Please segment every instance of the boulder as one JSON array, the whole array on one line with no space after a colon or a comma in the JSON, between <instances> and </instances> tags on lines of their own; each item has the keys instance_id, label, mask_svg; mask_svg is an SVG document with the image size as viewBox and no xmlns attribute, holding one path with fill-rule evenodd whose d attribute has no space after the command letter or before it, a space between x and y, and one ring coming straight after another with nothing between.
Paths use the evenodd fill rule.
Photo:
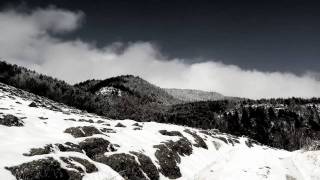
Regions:
<instances>
[{"instance_id":1,"label":"boulder","mask_svg":"<svg viewBox=\"0 0 320 180\"><path fill-rule=\"evenodd\" d=\"M81 175L76 173L69 173L69 171L65 169L63 169L58 161L52 158L45 158L47 159L43 159L35 160L30 162L24 163L20 165L11 167L6 167L6 169L10 171L16 178L16 179L23 180L72 180L81 179Z\"/></svg>"},{"instance_id":2,"label":"boulder","mask_svg":"<svg viewBox=\"0 0 320 180\"><path fill-rule=\"evenodd\" d=\"M79 143L79 145L80 149L84 150L87 156L92 159L95 160L95 158L99 156L104 154L106 152L110 152L117 151L109 141L102 138L89 138Z\"/></svg>"},{"instance_id":3,"label":"boulder","mask_svg":"<svg viewBox=\"0 0 320 180\"><path fill-rule=\"evenodd\" d=\"M3 118L0 118L0 124L6 126L10 126L8 127L15 126L20 127L24 125L24 122L22 120L15 116L10 114L6 115L4 115Z\"/></svg>"},{"instance_id":4,"label":"boulder","mask_svg":"<svg viewBox=\"0 0 320 180\"><path fill-rule=\"evenodd\" d=\"M77 127L72 127L68 128L63 132L68 133L70 134L76 138L81 137L86 137L91 136L95 134L101 134L101 133L98 129L93 126L84 126L80 127L81 126Z\"/></svg>"},{"instance_id":5,"label":"boulder","mask_svg":"<svg viewBox=\"0 0 320 180\"><path fill-rule=\"evenodd\" d=\"M140 165L135 159L135 157L129 154L121 153L119 154L114 154L109 156L105 156L103 155L95 160L99 162L107 165L120 174L124 179L137 180L148 180L148 179L144 174Z\"/></svg>"}]
</instances>

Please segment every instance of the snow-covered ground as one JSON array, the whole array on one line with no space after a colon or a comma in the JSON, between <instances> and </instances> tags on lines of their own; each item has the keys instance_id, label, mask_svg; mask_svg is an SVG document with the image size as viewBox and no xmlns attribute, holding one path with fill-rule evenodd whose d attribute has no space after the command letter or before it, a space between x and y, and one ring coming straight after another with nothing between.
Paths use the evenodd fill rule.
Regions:
<instances>
[{"instance_id":1,"label":"snow-covered ground","mask_svg":"<svg viewBox=\"0 0 320 180\"><path fill-rule=\"evenodd\" d=\"M83 170L83 179L90 180L97 180L122 179L126 175L128 179L140 179L136 177L128 177L122 166L133 164L124 160L120 167L109 161L100 161L98 156L89 157L88 152L83 149L79 152L75 151L63 151L54 145L49 152L26 156L32 148L41 148L51 144L65 144L69 142L77 145L93 137L105 139L113 145L113 150L106 148L101 156L108 157L117 154L124 153L134 157L145 179L167 179L171 178L191 180L247 180L252 179L257 180L261 179L288 180L315 180L320 179L320 151L300 151L290 152L271 148L253 143L245 137L236 137L213 130L207 131L181 126L151 122L137 122L130 120L113 120L80 111L25 92L0 83L0 120L9 114L18 117L19 121L23 121L23 126L16 126L0 125L0 180L17 179L7 167L12 167L37 160L51 157L60 163L62 168L72 171L80 171L76 168L70 167L61 157L77 157L86 160L97 167L97 171L86 173L86 169L83 164L72 161L75 166ZM159 176L150 176L144 168L143 163L134 152L140 153L150 158ZM84 136L78 137L64 131L72 127L78 128ZM90 134L80 128L85 126L92 127L98 130ZM174 161L170 163L174 155L178 155ZM181 138L186 143L180 143ZM161 149L158 145L164 145ZM32 102L34 106L29 107ZM165 152L162 148L167 148ZM191 149L192 153L188 153Z\"/></svg>"}]
</instances>

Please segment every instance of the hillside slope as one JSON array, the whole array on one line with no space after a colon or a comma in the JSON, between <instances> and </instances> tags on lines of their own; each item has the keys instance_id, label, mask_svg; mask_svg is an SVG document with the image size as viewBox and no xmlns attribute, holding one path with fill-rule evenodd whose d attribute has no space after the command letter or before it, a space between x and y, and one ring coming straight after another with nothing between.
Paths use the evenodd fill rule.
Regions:
<instances>
[{"instance_id":1,"label":"hillside slope","mask_svg":"<svg viewBox=\"0 0 320 180\"><path fill-rule=\"evenodd\" d=\"M165 91L169 94L178 99L182 101L188 102L201 101L211 101L227 99L229 97L226 97L219 93L215 92L211 92L198 90L188 89L180 89L168 88L164 88Z\"/></svg>"},{"instance_id":2,"label":"hillside slope","mask_svg":"<svg viewBox=\"0 0 320 180\"><path fill-rule=\"evenodd\" d=\"M153 180L162 179L201 179L208 180L215 179L219 180L234 179L273 179L278 180L299 179L314 180L320 178L320 173L317 169L320 162L320 151L299 151L291 152L275 149L260 145L251 140L244 137L236 137L213 130L203 130L174 125L151 122L142 123L129 120L112 120L78 110L0 83L0 179L16 179L30 180L36 177L40 179L96 179L149 179Z\"/></svg>"}]
</instances>

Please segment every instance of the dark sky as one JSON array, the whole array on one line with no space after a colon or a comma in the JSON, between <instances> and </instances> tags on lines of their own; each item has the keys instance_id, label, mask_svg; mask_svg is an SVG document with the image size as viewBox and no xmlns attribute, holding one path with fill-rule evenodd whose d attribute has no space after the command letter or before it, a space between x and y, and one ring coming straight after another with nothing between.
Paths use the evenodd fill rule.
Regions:
<instances>
[{"instance_id":1,"label":"dark sky","mask_svg":"<svg viewBox=\"0 0 320 180\"><path fill-rule=\"evenodd\" d=\"M140 0L115 0L94 0L89 1L63 0L50 1L46 0L29 0L22 3L30 8L37 7L46 7L50 4L60 8L83 11L86 16L84 24L82 28L63 38L80 38L87 41L96 42L98 46L104 46L116 41L126 42L143 41L150 41L157 44L166 56L191 59L199 57L221 61L227 64L234 64L246 69L256 69L266 71L289 71L299 74L308 70L320 72L320 2L309 0L247 1L236 0L232 1L212 1ZM15 6L24 1L8 2L2 0L0 4L3 8L8 5Z\"/></svg>"}]
</instances>

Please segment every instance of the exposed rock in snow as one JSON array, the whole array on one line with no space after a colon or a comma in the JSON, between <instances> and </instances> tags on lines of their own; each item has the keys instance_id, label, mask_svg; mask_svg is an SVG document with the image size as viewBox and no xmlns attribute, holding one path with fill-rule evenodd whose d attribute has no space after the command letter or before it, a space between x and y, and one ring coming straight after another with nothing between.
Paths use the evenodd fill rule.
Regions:
<instances>
[{"instance_id":1,"label":"exposed rock in snow","mask_svg":"<svg viewBox=\"0 0 320 180\"><path fill-rule=\"evenodd\" d=\"M76 179L80 179L81 175L77 173L72 173L65 169L61 167L60 163L56 160L52 158L44 158L46 159L42 159L36 160L16 166L10 167L5 168L9 170L15 175L17 179L29 180L38 179L45 179L48 177L53 180L61 180Z\"/></svg>"},{"instance_id":2,"label":"exposed rock in snow","mask_svg":"<svg viewBox=\"0 0 320 180\"><path fill-rule=\"evenodd\" d=\"M92 159L96 159L98 156L102 155L106 152L111 152L115 151L115 149L111 143L109 141L102 138L89 138L79 143L80 148L85 152L88 157Z\"/></svg>"},{"instance_id":3,"label":"exposed rock in snow","mask_svg":"<svg viewBox=\"0 0 320 180\"><path fill-rule=\"evenodd\" d=\"M116 127L127 127L121 123L119 123L114 126Z\"/></svg>"},{"instance_id":4,"label":"exposed rock in snow","mask_svg":"<svg viewBox=\"0 0 320 180\"><path fill-rule=\"evenodd\" d=\"M198 135L197 134L196 132L193 132L188 129L187 129L183 131L193 136L195 140L195 142L194 146L199 147L206 149L208 149L208 146L207 145L202 138Z\"/></svg>"},{"instance_id":5,"label":"exposed rock in snow","mask_svg":"<svg viewBox=\"0 0 320 180\"><path fill-rule=\"evenodd\" d=\"M291 152L276 149L265 146L245 137L237 137L214 130L204 130L174 125L151 122L138 123L131 120L112 120L92 114L87 113L14 88L0 83L0 179L10 180L15 179L29 180L34 179L72 179L99 180L112 179L116 180L129 179L146 179L155 180L159 179L208 180L214 179L221 180L244 180L253 179L286 180L290 179L305 180L316 180L320 178L320 152L314 147L312 152L303 150ZM37 108L28 106L31 102L36 102ZM19 127L11 125L18 122L24 125Z\"/></svg>"},{"instance_id":6,"label":"exposed rock in snow","mask_svg":"<svg viewBox=\"0 0 320 180\"><path fill-rule=\"evenodd\" d=\"M97 167L93 164L88 161L88 160L76 157L72 157L72 156L67 158L65 157L61 157L61 160L66 163L68 168L72 168L77 170L82 173L92 173L98 171Z\"/></svg>"},{"instance_id":7,"label":"exposed rock in snow","mask_svg":"<svg viewBox=\"0 0 320 180\"><path fill-rule=\"evenodd\" d=\"M1 125L10 126L23 126L23 124L24 124L22 120L21 120L15 116L10 114L6 114L8 115L4 115L1 119L0 117L0 123Z\"/></svg>"},{"instance_id":8,"label":"exposed rock in snow","mask_svg":"<svg viewBox=\"0 0 320 180\"><path fill-rule=\"evenodd\" d=\"M178 131L171 131L163 130L159 130L159 133L163 135L170 136L178 136L183 137L183 135Z\"/></svg>"},{"instance_id":9,"label":"exposed rock in snow","mask_svg":"<svg viewBox=\"0 0 320 180\"><path fill-rule=\"evenodd\" d=\"M137 161L136 160L134 156L129 154L123 153L119 153L121 154L113 154L109 156L101 156L96 159L97 161L107 165L109 166L116 171L119 172L120 175L126 179L139 180L145 180L149 179L144 174L141 164Z\"/></svg>"},{"instance_id":10,"label":"exposed rock in snow","mask_svg":"<svg viewBox=\"0 0 320 180\"><path fill-rule=\"evenodd\" d=\"M95 134L101 134L101 133L98 129L93 126L84 126L80 127L72 127L68 128L63 132L71 134L72 136L76 138L80 137L84 137L91 136Z\"/></svg>"}]
</instances>

